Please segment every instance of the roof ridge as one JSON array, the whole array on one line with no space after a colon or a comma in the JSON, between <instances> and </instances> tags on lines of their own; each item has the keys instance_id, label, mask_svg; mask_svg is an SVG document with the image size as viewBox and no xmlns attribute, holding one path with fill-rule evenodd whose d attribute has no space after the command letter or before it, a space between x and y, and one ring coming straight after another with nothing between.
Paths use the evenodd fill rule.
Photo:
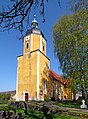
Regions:
<instances>
[{"instance_id":1,"label":"roof ridge","mask_svg":"<svg viewBox=\"0 0 88 119\"><path fill-rule=\"evenodd\" d=\"M63 84L65 84L63 85L67 84L67 80L65 80L59 75L57 73L50 69L50 70L49 74L54 78L59 81Z\"/></svg>"}]
</instances>

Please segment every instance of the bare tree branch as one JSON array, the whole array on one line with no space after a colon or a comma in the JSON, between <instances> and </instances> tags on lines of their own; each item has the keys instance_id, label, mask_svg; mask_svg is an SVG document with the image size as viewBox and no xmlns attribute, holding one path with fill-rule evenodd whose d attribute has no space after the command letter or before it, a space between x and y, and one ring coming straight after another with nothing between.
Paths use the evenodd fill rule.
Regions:
<instances>
[{"instance_id":1,"label":"bare tree branch","mask_svg":"<svg viewBox=\"0 0 88 119\"><path fill-rule=\"evenodd\" d=\"M24 27L24 23L26 23L26 26L29 26L28 22L29 23L28 19L29 21L29 15L31 11L34 7L35 10L37 6L37 9L39 6L40 10L40 14L43 18L43 22L45 22L45 2L48 2L48 0L10 0L11 4L11 7L10 4L8 6L4 6L4 8L2 5L2 10L0 12L0 31L4 31L8 30L7 31L13 28L16 29L20 30L22 32ZM82 8L86 8L88 11L88 0L67 0L70 1L70 5L72 9L76 11L76 10L80 10ZM59 7L62 6L60 5L61 1L62 0L57 0L58 4L59 2Z\"/></svg>"},{"instance_id":2,"label":"bare tree branch","mask_svg":"<svg viewBox=\"0 0 88 119\"><path fill-rule=\"evenodd\" d=\"M44 11L45 13L44 8L44 4L45 0L12 0L10 1L14 3L13 4L12 7L7 6L8 9L5 10L3 6L2 9L2 11L0 13L0 27L2 31L7 31L13 28L20 30L22 32L21 26L22 28L25 21L26 20L27 22L28 23L29 23L28 20L31 9L31 8L35 8L34 9L39 6L41 7L41 11L40 13L43 17L43 18L45 22L44 15L45 14ZM47 2L49 1L47 0L46 0ZM27 20L25 19L27 18Z\"/></svg>"}]
</instances>

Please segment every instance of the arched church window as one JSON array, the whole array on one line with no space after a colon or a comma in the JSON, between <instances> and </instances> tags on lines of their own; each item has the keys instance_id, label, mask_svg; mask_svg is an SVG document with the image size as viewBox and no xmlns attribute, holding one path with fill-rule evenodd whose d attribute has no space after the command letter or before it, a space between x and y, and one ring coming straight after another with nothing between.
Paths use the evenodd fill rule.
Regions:
<instances>
[{"instance_id":1,"label":"arched church window","mask_svg":"<svg viewBox=\"0 0 88 119\"><path fill-rule=\"evenodd\" d=\"M44 94L46 94L46 80L44 80Z\"/></svg>"},{"instance_id":2,"label":"arched church window","mask_svg":"<svg viewBox=\"0 0 88 119\"><path fill-rule=\"evenodd\" d=\"M56 84L56 95L58 95L58 84Z\"/></svg>"},{"instance_id":3,"label":"arched church window","mask_svg":"<svg viewBox=\"0 0 88 119\"><path fill-rule=\"evenodd\" d=\"M29 43L26 43L26 47L28 50L29 46Z\"/></svg>"},{"instance_id":4,"label":"arched church window","mask_svg":"<svg viewBox=\"0 0 88 119\"><path fill-rule=\"evenodd\" d=\"M44 50L44 44L43 46L43 52Z\"/></svg>"}]
</instances>

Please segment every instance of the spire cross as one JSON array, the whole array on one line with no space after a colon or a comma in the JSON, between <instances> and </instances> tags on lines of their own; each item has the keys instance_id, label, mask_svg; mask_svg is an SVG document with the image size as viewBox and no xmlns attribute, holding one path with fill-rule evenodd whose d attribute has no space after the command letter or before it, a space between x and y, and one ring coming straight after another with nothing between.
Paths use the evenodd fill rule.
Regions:
<instances>
[{"instance_id":1,"label":"spire cross","mask_svg":"<svg viewBox=\"0 0 88 119\"><path fill-rule=\"evenodd\" d=\"M34 14L34 20L36 20L36 14Z\"/></svg>"}]
</instances>

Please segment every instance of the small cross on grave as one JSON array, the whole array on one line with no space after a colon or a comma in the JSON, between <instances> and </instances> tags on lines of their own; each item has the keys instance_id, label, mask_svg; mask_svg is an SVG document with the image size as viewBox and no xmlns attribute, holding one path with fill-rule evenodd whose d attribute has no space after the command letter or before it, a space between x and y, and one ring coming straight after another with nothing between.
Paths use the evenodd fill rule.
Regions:
<instances>
[{"instance_id":1,"label":"small cross on grave","mask_svg":"<svg viewBox=\"0 0 88 119\"><path fill-rule=\"evenodd\" d=\"M81 108L87 108L87 105L85 105L85 100L83 98Z\"/></svg>"}]
</instances>

